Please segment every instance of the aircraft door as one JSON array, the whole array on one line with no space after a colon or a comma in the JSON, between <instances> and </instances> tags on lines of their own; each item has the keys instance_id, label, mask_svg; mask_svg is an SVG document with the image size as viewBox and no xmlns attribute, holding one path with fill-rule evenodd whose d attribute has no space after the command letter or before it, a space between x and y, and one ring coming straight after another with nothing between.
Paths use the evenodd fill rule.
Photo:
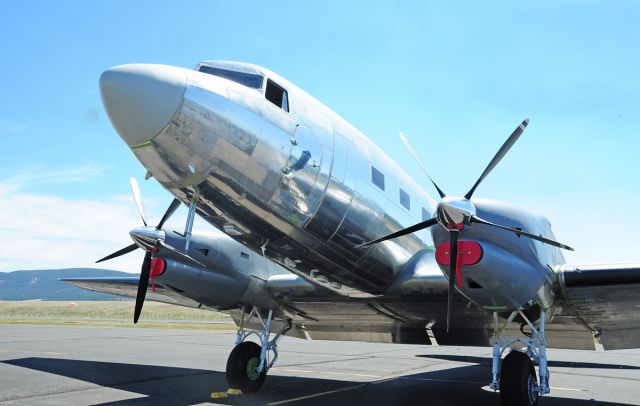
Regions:
<instances>
[{"instance_id":1,"label":"aircraft door","mask_svg":"<svg viewBox=\"0 0 640 406\"><path fill-rule=\"evenodd\" d=\"M315 215L307 225L306 228L320 239L326 242L336 232L344 217L351 203L355 188L355 167L353 161L355 158L355 148L351 142L338 132L334 132L334 143L332 158L331 174L321 203Z\"/></svg>"},{"instance_id":2,"label":"aircraft door","mask_svg":"<svg viewBox=\"0 0 640 406\"><path fill-rule=\"evenodd\" d=\"M280 186L282 190L282 198L284 206L288 209L287 219L300 227L304 226L315 212L319 203L317 188L324 190L324 185L318 184L317 180L319 173L326 172L324 166L330 166L330 161L326 150L322 146L316 134L308 127L304 125L299 125L291 139L292 147L290 156L287 164L283 171Z\"/></svg>"}]
</instances>

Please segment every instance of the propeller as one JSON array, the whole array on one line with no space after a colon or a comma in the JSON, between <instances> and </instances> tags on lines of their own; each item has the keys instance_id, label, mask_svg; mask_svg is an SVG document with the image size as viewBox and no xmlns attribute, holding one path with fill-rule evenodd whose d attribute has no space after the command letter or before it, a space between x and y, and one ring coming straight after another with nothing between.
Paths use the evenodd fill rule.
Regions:
<instances>
[{"instance_id":1,"label":"propeller","mask_svg":"<svg viewBox=\"0 0 640 406\"><path fill-rule=\"evenodd\" d=\"M139 248L137 244L135 243L134 243L107 256L101 259L96 261L96 263L98 263L112 259L126 254L135 250Z\"/></svg>"},{"instance_id":2,"label":"propeller","mask_svg":"<svg viewBox=\"0 0 640 406\"><path fill-rule=\"evenodd\" d=\"M151 252L147 252L143 260L137 292L135 305L134 312L134 324L138 322L142 309L146 295L147 290L151 271Z\"/></svg>"},{"instance_id":3,"label":"propeller","mask_svg":"<svg viewBox=\"0 0 640 406\"><path fill-rule=\"evenodd\" d=\"M575 250L571 247L553 240L529 233L516 228L501 225L490 222L482 219L476 216L471 218L471 222L488 225L497 228L510 231L518 235L526 236L527 237L544 243L550 245L563 249L573 251Z\"/></svg>"},{"instance_id":4,"label":"propeller","mask_svg":"<svg viewBox=\"0 0 640 406\"><path fill-rule=\"evenodd\" d=\"M164 247L171 248L159 239L157 239L154 244L147 250L142 263L136 298L134 313L134 323L137 323L141 313L147 290L151 273L151 260L152 254L160 245ZM136 179L132 177L130 181L132 191L137 208L144 225L146 227L148 223L139 187ZM155 231L161 231L164 224L175 212L181 204L175 197L165 212L159 223L155 226ZM111 254L97 261L98 263L124 255L137 249L140 247L136 242ZM153 233L149 233L144 229L140 229L145 231L139 235L147 234L153 236Z\"/></svg>"},{"instance_id":5,"label":"propeller","mask_svg":"<svg viewBox=\"0 0 640 406\"><path fill-rule=\"evenodd\" d=\"M490 222L479 217L475 206L470 200L477 188L505 156L527 127L529 120L525 119L512 133L501 147L472 187L462 198L450 197L445 194L431 177L407 139L401 132L400 137L440 195L441 200L438 204L435 217L369 242L360 245L355 248L367 246L409 234L440 224L443 228L449 232L450 240L450 254L449 277L447 304L447 332L449 331L451 320L453 293L455 280L454 273L457 268L458 254L458 240L460 232L475 223L504 230L563 249L574 251L571 247L549 239L514 228Z\"/></svg>"},{"instance_id":6,"label":"propeller","mask_svg":"<svg viewBox=\"0 0 640 406\"><path fill-rule=\"evenodd\" d=\"M530 119L525 119L513 132L501 147L489 164L487 166L482 174L476 182L465 196L465 199L471 199L472 196L476 189L480 184L489 174L497 165L508 152L515 143L517 141L528 125Z\"/></svg>"},{"instance_id":7,"label":"propeller","mask_svg":"<svg viewBox=\"0 0 640 406\"><path fill-rule=\"evenodd\" d=\"M148 222L146 216L143 203L137 181L133 176L130 180L131 187L135 202L144 225L147 226ZM165 223L175 212L181 203L178 199L174 198L158 224L156 225L155 230L160 231ZM100 263L126 254L140 247L138 244L134 243L113 253L102 258L95 262Z\"/></svg>"},{"instance_id":8,"label":"propeller","mask_svg":"<svg viewBox=\"0 0 640 406\"><path fill-rule=\"evenodd\" d=\"M447 195L440 189L427 170L425 165L424 165L415 151L404 134L400 131L399 135L401 139L407 148L419 165L427 177L432 183L438 192L441 198L443 198Z\"/></svg>"},{"instance_id":9,"label":"propeller","mask_svg":"<svg viewBox=\"0 0 640 406\"><path fill-rule=\"evenodd\" d=\"M447 333L449 332L452 310L453 294L455 278L454 273L457 267L458 248L458 244L459 230L453 230L449 232L450 242L450 267L448 284L447 305L447 313L446 317L447 323L446 328Z\"/></svg>"},{"instance_id":10,"label":"propeller","mask_svg":"<svg viewBox=\"0 0 640 406\"><path fill-rule=\"evenodd\" d=\"M144 225L147 227L148 223L140 191L139 186L135 178L131 176L130 181L131 188L135 202Z\"/></svg>"}]
</instances>

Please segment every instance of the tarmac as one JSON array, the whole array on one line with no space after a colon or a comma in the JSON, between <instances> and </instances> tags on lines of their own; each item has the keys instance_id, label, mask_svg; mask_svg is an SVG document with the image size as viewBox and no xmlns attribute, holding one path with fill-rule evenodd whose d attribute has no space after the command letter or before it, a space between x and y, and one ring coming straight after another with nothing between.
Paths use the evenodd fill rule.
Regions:
<instances>
[{"instance_id":1,"label":"tarmac","mask_svg":"<svg viewBox=\"0 0 640 406\"><path fill-rule=\"evenodd\" d=\"M0 404L21 405L83 405L96 404L119 405L186 405L209 404L232 405L329 405L333 406L398 405L500 405L499 394L489 389L491 348L482 347L441 347L350 342L308 341L285 337L280 343L280 356L260 392L211 400L211 392L225 392L228 388L225 376L226 359L233 346L235 334L203 331L49 326L0 325ZM607 352L548 350L552 392L539 401L540 406L615 405L640 405L640 349Z\"/></svg>"}]
</instances>

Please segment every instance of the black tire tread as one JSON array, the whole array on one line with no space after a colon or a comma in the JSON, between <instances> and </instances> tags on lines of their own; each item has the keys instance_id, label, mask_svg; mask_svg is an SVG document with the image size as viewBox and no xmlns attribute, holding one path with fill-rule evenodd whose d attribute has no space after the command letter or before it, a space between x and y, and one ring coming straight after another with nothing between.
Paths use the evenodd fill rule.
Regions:
<instances>
[{"instance_id":1,"label":"black tire tread","mask_svg":"<svg viewBox=\"0 0 640 406\"><path fill-rule=\"evenodd\" d=\"M246 367L249 360L254 357L260 357L261 348L257 343L246 341L239 344L233 349L228 358L226 368L226 377L230 389L238 389L245 393L250 393L258 391L263 384L267 374L264 371L257 380L253 381L249 379L246 373Z\"/></svg>"},{"instance_id":2,"label":"black tire tread","mask_svg":"<svg viewBox=\"0 0 640 406\"><path fill-rule=\"evenodd\" d=\"M538 403L539 397L531 404L528 395L528 376L532 373L535 377L535 370L532 362L527 355L519 351L512 350L504 359L502 363L500 375L500 395L503 406L533 406Z\"/></svg>"}]
</instances>

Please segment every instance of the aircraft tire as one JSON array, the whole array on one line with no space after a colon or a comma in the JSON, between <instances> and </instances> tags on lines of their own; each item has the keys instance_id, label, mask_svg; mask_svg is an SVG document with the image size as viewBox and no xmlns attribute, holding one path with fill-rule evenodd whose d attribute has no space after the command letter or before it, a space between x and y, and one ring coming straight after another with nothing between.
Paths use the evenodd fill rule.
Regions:
<instances>
[{"instance_id":1,"label":"aircraft tire","mask_svg":"<svg viewBox=\"0 0 640 406\"><path fill-rule=\"evenodd\" d=\"M500 395L503 406L532 406L538 404L539 395L535 388L537 385L537 377L533 363L527 354L513 350L503 359L500 375Z\"/></svg>"},{"instance_id":2,"label":"aircraft tire","mask_svg":"<svg viewBox=\"0 0 640 406\"><path fill-rule=\"evenodd\" d=\"M255 371L259 363L260 358L261 348L257 343L246 341L237 345L229 355L226 367L226 376L230 389L238 389L245 393L257 392L263 384L266 377L266 371L258 375Z\"/></svg>"}]
</instances>

